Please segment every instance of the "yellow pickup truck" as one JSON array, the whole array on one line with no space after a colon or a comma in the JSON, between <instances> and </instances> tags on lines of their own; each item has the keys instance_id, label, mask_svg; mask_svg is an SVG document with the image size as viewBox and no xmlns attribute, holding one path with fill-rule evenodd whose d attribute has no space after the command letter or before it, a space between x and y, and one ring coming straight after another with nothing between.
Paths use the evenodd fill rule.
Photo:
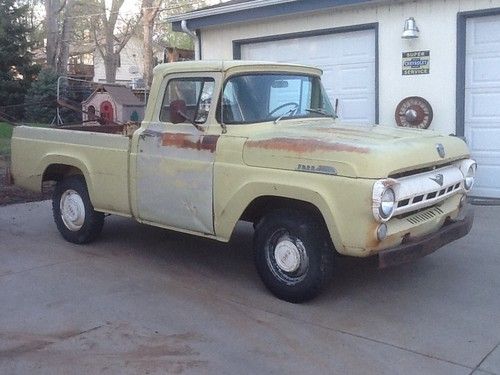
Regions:
<instances>
[{"instance_id":1,"label":"yellow pickup truck","mask_svg":"<svg viewBox=\"0 0 500 375\"><path fill-rule=\"evenodd\" d=\"M473 186L476 163L470 159L467 145L459 138L425 130L395 128L390 126L344 124L340 123L321 83L321 71L315 68L295 65L237 61L166 63L156 67L144 122L131 136L96 132L94 127L77 130L16 127L12 141L12 173L16 185L39 191L47 180L56 183L53 199L53 217L62 237L71 242L81 244L94 240L102 230L106 213L136 218L139 222L227 242L239 220L252 222L255 228L254 241L256 267L266 287L279 298L293 302L305 301L317 295L331 275L336 253L357 257L378 256L379 266L385 267L413 260L467 234L472 226L473 215L465 197Z\"/></svg>"}]
</instances>

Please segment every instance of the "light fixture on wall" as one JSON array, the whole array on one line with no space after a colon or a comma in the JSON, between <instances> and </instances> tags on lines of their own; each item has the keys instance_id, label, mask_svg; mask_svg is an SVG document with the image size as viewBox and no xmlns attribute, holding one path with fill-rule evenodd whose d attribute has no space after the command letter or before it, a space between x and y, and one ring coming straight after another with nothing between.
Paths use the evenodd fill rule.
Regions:
<instances>
[{"instance_id":1,"label":"light fixture on wall","mask_svg":"<svg viewBox=\"0 0 500 375\"><path fill-rule=\"evenodd\" d=\"M419 28L417 27L415 19L411 17L405 20L404 29L402 34L402 38L405 39L415 39L419 37Z\"/></svg>"}]
</instances>

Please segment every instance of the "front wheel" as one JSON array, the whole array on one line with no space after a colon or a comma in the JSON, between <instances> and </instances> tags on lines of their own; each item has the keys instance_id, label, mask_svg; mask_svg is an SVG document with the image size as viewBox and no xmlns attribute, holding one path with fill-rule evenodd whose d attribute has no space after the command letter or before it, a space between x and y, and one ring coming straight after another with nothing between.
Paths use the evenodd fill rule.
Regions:
<instances>
[{"instance_id":1,"label":"front wheel","mask_svg":"<svg viewBox=\"0 0 500 375\"><path fill-rule=\"evenodd\" d=\"M99 212L95 211L90 200L85 179L80 175L76 175L67 177L57 183L53 194L52 201L53 216L57 227L62 236L68 241L73 243L80 244L88 243L95 239L101 233L104 222L104 214Z\"/></svg>"},{"instance_id":2,"label":"front wheel","mask_svg":"<svg viewBox=\"0 0 500 375\"><path fill-rule=\"evenodd\" d=\"M279 298L292 303L304 302L317 296L330 278L332 274L334 255L323 223L310 214L295 210L281 209L268 214L256 225L254 240L255 261L258 272L266 287Z\"/></svg>"}]
</instances>

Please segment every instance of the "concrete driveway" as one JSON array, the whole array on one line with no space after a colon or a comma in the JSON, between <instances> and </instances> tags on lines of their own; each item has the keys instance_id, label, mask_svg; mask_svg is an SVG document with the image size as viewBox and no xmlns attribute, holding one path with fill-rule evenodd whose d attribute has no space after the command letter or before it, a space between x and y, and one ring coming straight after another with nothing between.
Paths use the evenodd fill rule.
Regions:
<instances>
[{"instance_id":1,"label":"concrete driveway","mask_svg":"<svg viewBox=\"0 0 500 375\"><path fill-rule=\"evenodd\" d=\"M366 261L339 259L335 279L325 293L310 303L295 306L274 298L264 289L253 267L251 245L252 227L241 224L229 245L144 226L127 219L108 216L102 238L92 245L80 246L69 244L60 237L52 221L49 201L0 207L0 374L155 374L174 373L197 374L381 374L500 374L500 207L477 207L475 227L470 235L413 264L379 271Z\"/></svg>"}]
</instances>

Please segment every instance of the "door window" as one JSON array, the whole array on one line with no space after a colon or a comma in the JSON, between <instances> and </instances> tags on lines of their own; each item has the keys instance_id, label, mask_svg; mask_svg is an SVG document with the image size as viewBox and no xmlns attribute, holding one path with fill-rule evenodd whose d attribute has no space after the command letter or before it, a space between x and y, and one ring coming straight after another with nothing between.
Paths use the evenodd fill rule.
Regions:
<instances>
[{"instance_id":1,"label":"door window","mask_svg":"<svg viewBox=\"0 0 500 375\"><path fill-rule=\"evenodd\" d=\"M215 82L213 78L176 78L169 81L166 88L160 113L160 121L176 123L188 123L193 122L198 124L202 124L206 122L208 117L212 101Z\"/></svg>"}]
</instances>

